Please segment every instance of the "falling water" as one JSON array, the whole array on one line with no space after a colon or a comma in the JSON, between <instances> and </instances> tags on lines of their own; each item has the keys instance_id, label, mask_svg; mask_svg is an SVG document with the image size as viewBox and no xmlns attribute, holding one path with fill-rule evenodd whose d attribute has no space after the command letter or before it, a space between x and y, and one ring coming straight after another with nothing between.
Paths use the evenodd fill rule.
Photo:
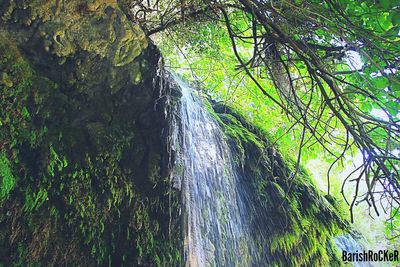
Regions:
<instances>
[{"instance_id":1,"label":"falling water","mask_svg":"<svg viewBox=\"0 0 400 267\"><path fill-rule=\"evenodd\" d=\"M173 147L177 155L175 164L174 173L176 187L181 188L183 197L184 217L184 236L185 266L256 266L262 257L250 230L248 198L242 185L241 176L235 170L231 152L220 126L204 106L199 98L189 86L177 77L173 78L181 90L182 96L174 117Z\"/></svg>"},{"instance_id":2,"label":"falling water","mask_svg":"<svg viewBox=\"0 0 400 267\"><path fill-rule=\"evenodd\" d=\"M349 253L359 253L363 251L363 249L361 245L349 234L344 234L346 235L342 235L335 238L335 243L340 249ZM371 263L367 262L354 262L354 266L357 267L370 267L374 266Z\"/></svg>"}]
</instances>

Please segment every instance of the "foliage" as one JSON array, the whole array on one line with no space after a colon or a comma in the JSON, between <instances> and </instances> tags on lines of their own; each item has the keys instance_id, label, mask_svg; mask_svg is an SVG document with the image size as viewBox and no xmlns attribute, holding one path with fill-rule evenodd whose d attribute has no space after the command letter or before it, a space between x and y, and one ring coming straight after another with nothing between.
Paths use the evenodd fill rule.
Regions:
<instances>
[{"instance_id":1,"label":"foliage","mask_svg":"<svg viewBox=\"0 0 400 267\"><path fill-rule=\"evenodd\" d=\"M347 199L342 188L343 197L350 207L350 216L353 221L353 208L364 201L376 215L383 213L390 214L392 209L398 210L400 201L399 178L400 103L399 99L400 85L398 69L399 65L399 8L396 1L274 1L239 0L235 1L189 1L182 5L178 2L169 4L169 9L160 4L161 18L156 11L148 13L152 23L141 21L150 34L161 33L153 37L169 60L168 64L203 84L212 97L235 107L253 122L267 132L281 145L282 149L297 160L297 168L309 159L323 157L332 164L327 171L327 193L331 195L331 171L339 164L344 164L360 151L363 155L361 164L353 176L345 178L343 183L351 183L354 190L351 199ZM380 209L386 203L392 203L388 209ZM361 190L365 183L366 191Z\"/></svg>"},{"instance_id":2,"label":"foliage","mask_svg":"<svg viewBox=\"0 0 400 267\"><path fill-rule=\"evenodd\" d=\"M15 187L16 181L15 177L14 177L10 168L10 163L7 157L4 153L0 153L0 176L2 180L0 190L0 200L2 200L7 197L11 190Z\"/></svg>"},{"instance_id":3,"label":"foliage","mask_svg":"<svg viewBox=\"0 0 400 267\"><path fill-rule=\"evenodd\" d=\"M319 192L304 169L300 170L297 179L292 179L291 174L296 164L289 158L283 157L258 129L248 124L246 119L231 108L214 102L214 108L218 116L237 158L237 167L250 185L242 184L242 191L250 190L250 202L256 206L254 213L249 216L253 218L253 230L255 234L255 238L260 244L260 250L267 254L268 266L340 266L340 261L338 257L338 252L331 243L332 237L339 234L348 229L341 216L340 206L330 204Z\"/></svg>"}]
</instances>

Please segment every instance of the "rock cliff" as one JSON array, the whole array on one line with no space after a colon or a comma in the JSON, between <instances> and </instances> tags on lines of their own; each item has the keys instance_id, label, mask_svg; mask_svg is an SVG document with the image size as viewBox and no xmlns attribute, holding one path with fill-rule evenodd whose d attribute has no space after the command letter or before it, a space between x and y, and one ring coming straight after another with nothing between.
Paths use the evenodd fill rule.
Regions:
<instances>
[{"instance_id":1,"label":"rock cliff","mask_svg":"<svg viewBox=\"0 0 400 267\"><path fill-rule=\"evenodd\" d=\"M175 266L179 260L180 241L178 198L170 188L167 165L166 124L160 80L156 74L160 55L138 26L131 23L126 17L123 4L108 0L88 1L1 1L0 6L0 158L1 192L0 199L0 262L5 265L25 265L32 264L62 266L129 265L153 265L161 262Z\"/></svg>"}]
</instances>

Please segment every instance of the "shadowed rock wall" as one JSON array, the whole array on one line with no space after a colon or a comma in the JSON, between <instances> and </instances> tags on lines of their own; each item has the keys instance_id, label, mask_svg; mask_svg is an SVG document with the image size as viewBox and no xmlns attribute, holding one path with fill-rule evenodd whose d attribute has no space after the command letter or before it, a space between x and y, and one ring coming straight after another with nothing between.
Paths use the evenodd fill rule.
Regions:
<instances>
[{"instance_id":1,"label":"shadowed rock wall","mask_svg":"<svg viewBox=\"0 0 400 267\"><path fill-rule=\"evenodd\" d=\"M24 265L35 263L54 266L135 265L151 266L162 262L171 266L179 264L180 256L179 202L176 193L171 190L168 178L168 160L166 137L167 132L163 98L156 102L160 95L160 80L156 73L160 53L148 40L140 28L129 22L118 2L109 0L75 1L6 1L0 1L0 233L0 263L7 265Z\"/></svg>"}]
</instances>

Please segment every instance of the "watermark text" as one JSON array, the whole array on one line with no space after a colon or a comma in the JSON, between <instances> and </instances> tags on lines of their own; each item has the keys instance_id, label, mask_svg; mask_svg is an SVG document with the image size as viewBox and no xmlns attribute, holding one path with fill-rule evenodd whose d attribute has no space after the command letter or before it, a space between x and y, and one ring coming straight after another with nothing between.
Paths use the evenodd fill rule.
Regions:
<instances>
[{"instance_id":1,"label":"watermark text","mask_svg":"<svg viewBox=\"0 0 400 267\"><path fill-rule=\"evenodd\" d=\"M348 262L364 262L369 261L374 262L395 261L399 261L399 251L397 250L392 251L384 250L375 251L369 250L352 252L348 252L343 250L342 253L342 260Z\"/></svg>"}]
</instances>

